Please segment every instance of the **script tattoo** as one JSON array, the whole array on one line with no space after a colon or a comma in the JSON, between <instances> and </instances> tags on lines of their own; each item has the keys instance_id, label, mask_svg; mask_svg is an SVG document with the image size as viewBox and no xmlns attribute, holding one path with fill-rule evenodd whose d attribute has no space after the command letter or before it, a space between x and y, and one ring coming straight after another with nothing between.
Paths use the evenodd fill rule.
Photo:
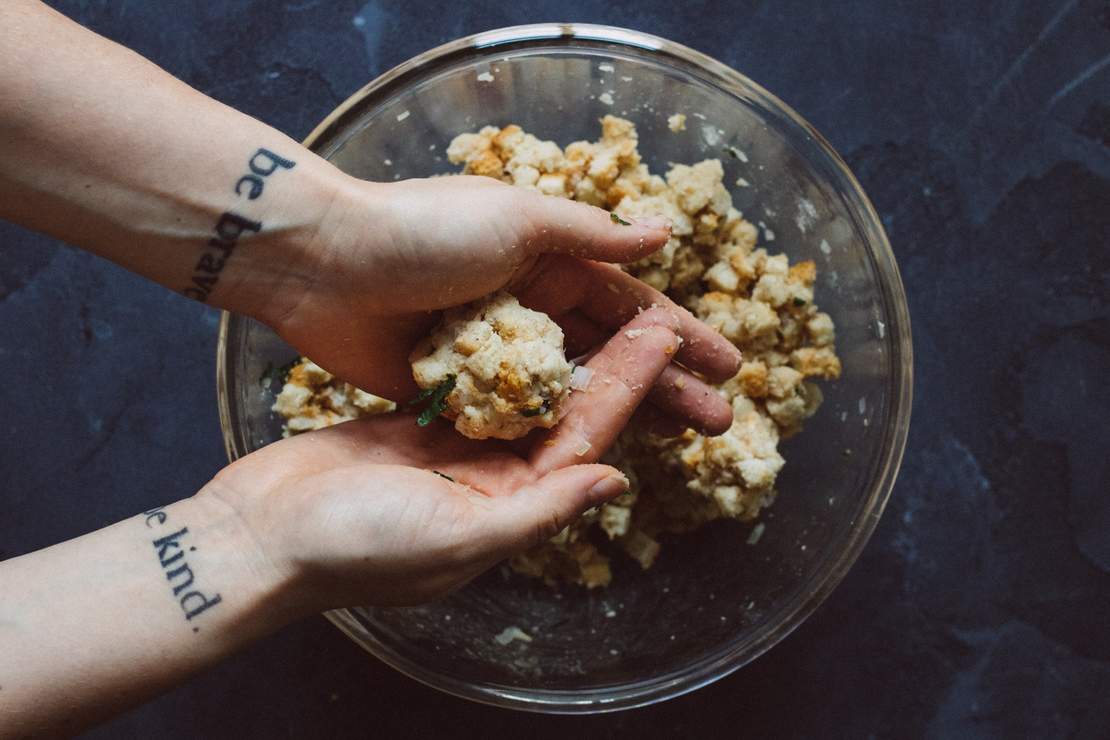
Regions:
<instances>
[{"instance_id":1,"label":"script tattoo","mask_svg":"<svg viewBox=\"0 0 1110 740\"><path fill-rule=\"evenodd\" d=\"M214 228L214 238L210 239L194 268L191 284L181 291L186 296L205 303L219 276L243 234L259 233L263 227L261 222L252 220L230 210L221 215ZM291 169L297 164L293 161L283 158L268 149L260 148L248 161L248 172L238 179L233 188L235 194L248 200L256 200L263 194L266 179L281 169Z\"/></svg>"},{"instance_id":2,"label":"script tattoo","mask_svg":"<svg viewBox=\"0 0 1110 740\"><path fill-rule=\"evenodd\" d=\"M220 594L206 595L198 588L194 588L195 573L186 561L186 552L195 552L198 548L194 545L186 545L185 540L189 532L188 527L180 527L174 531L152 540L154 550L175 598L188 622L222 601ZM164 527L172 530L174 525L167 525L168 515L162 508L155 508L143 513L147 529ZM199 626L192 626L193 633L199 632Z\"/></svg>"}]
</instances>

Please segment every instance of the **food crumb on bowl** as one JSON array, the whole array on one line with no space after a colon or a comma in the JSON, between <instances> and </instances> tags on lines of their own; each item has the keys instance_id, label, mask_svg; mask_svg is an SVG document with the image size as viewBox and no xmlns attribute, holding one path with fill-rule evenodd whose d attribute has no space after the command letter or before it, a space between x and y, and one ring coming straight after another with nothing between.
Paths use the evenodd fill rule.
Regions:
<instances>
[{"instance_id":1,"label":"food crumb on bowl","mask_svg":"<svg viewBox=\"0 0 1110 740\"><path fill-rule=\"evenodd\" d=\"M677 133L686 130L686 114L676 113L668 117L667 121L668 129L672 132Z\"/></svg>"},{"instance_id":2,"label":"food crumb on bowl","mask_svg":"<svg viewBox=\"0 0 1110 740\"><path fill-rule=\"evenodd\" d=\"M745 163L749 163L749 158L745 152L734 146L727 146L725 152L731 157Z\"/></svg>"},{"instance_id":3,"label":"food crumb on bowl","mask_svg":"<svg viewBox=\"0 0 1110 740\"><path fill-rule=\"evenodd\" d=\"M493 640L502 645L506 646L515 641L520 641L526 643L531 643L534 638L515 624L506 628L501 632L494 636Z\"/></svg>"}]
</instances>

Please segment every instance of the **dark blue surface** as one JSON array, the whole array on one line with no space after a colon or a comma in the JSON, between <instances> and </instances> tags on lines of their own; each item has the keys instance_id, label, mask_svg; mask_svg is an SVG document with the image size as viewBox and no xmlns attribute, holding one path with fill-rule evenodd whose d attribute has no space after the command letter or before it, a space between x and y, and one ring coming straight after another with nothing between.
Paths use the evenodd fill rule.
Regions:
<instances>
[{"instance_id":1,"label":"dark blue surface","mask_svg":"<svg viewBox=\"0 0 1110 740\"><path fill-rule=\"evenodd\" d=\"M540 737L703 734L757 737L1110 737L1110 229L1110 6L1105 2L755 2L465 3L325 1L74 0L54 3L71 16L147 56L198 88L301 138L338 103L378 73L434 45L477 30L528 22L572 19L627 26L672 38L716 57L765 85L809 119L850 162L888 227L910 298L918 363L914 423L901 477L877 534L841 587L796 634L750 667L697 693L653 708L599 718L540 718L476 706L423 688L366 656L320 618L291 627L171 693L92 733L96 737L498 736L524 732ZM213 384L216 314L87 255L0 223L0 360L4 369L0 424L0 556L19 555L195 492L223 464Z\"/></svg>"}]
</instances>

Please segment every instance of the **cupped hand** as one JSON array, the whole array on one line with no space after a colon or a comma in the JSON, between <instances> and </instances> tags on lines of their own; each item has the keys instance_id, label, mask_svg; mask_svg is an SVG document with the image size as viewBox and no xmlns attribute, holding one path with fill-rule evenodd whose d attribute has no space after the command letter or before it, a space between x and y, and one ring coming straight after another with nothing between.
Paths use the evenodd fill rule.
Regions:
<instances>
[{"instance_id":1,"label":"cupped hand","mask_svg":"<svg viewBox=\"0 0 1110 740\"><path fill-rule=\"evenodd\" d=\"M675 419L712 434L724 431L732 421L728 404L685 367L715 382L735 374L741 355L729 342L663 295L608 263L636 260L661 248L669 237L669 223L659 217L629 224L616 222L602 209L521 189L486 177L456 176L384 184L344 179L301 268L298 290L273 315L261 317L295 347L332 372L372 393L403 402L417 393L409 362L410 349L434 327L441 309L466 303L506 287L525 305L548 313L562 326L574 354L595 348L640 311L655 305L676 321L683 343L675 358L679 362L662 375L651 402Z\"/></svg>"},{"instance_id":2,"label":"cupped hand","mask_svg":"<svg viewBox=\"0 0 1110 740\"><path fill-rule=\"evenodd\" d=\"M585 511L626 491L628 482L617 469L596 463L627 422L678 349L678 322L664 309L641 313L587 362L593 374L586 389L571 393L562 422L553 431L541 430L513 443L468 440L442 419L422 429L410 414L394 414L355 421L278 442L246 456L224 470L198 495L217 496L238 512L264 557L280 581L289 584L295 608L307 612L338 606L412 604L435 599L458 587L503 558L553 536Z\"/></svg>"}]
</instances>

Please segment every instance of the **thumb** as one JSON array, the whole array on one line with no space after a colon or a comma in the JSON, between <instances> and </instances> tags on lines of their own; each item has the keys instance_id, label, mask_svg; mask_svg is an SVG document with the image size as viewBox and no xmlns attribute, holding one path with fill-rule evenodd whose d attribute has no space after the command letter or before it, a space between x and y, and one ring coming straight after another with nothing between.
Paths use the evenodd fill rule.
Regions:
<instances>
[{"instance_id":1,"label":"thumb","mask_svg":"<svg viewBox=\"0 0 1110 740\"><path fill-rule=\"evenodd\" d=\"M519 489L511 495L495 499L496 506L486 521L491 530L489 535L496 550L504 555L514 554L548 540L574 521L588 509L602 504L627 491L629 487L628 479L618 470L608 465L590 464L571 466L554 471Z\"/></svg>"},{"instance_id":2,"label":"thumb","mask_svg":"<svg viewBox=\"0 0 1110 740\"><path fill-rule=\"evenodd\" d=\"M648 256L665 245L671 234L671 220L662 216L654 216L629 221L616 219L615 215L598 207L557 197L528 193L523 212L528 224L529 234L526 242L533 254L552 253L563 253L586 259L607 262L629 262Z\"/></svg>"}]
</instances>

